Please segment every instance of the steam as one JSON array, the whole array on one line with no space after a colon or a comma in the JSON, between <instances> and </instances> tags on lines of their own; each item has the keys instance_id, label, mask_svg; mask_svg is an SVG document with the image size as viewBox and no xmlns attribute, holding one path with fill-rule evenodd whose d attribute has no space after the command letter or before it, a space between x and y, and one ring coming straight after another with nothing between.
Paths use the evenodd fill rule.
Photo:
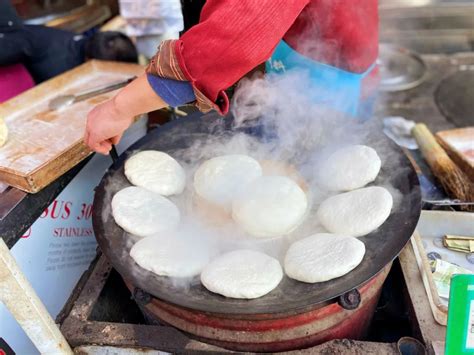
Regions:
<instances>
[{"instance_id":1,"label":"steam","mask_svg":"<svg viewBox=\"0 0 474 355\"><path fill-rule=\"evenodd\" d=\"M190 247L195 247L197 252L207 252L212 256L242 248L262 251L282 261L288 245L295 240L326 230L313 217L320 203L335 192L326 191L320 185L318 179L318 165L336 150L345 146L355 144L364 144L375 148L382 161L382 170L374 185L383 186L389 189L394 199L394 210L400 208L401 193L392 186L397 174L407 174L397 168L398 159L391 159L394 155L398 156L382 133L381 122L374 118L365 122L360 121L317 103L312 98L312 86L307 74L303 71L292 71L282 75L271 75L242 80L234 96L232 104L232 113L234 117L231 130L223 129L228 122L222 119L216 120L213 135L189 132L188 135L200 135L189 148L167 152L181 163L187 173L186 190L180 195L169 198L179 207L182 218L181 226L177 233L184 238L190 238ZM193 184L194 173L201 163L208 159L225 154L244 154L259 160L272 160L293 165L308 185L308 197L310 204L307 217L302 225L288 236L282 238L264 239L251 238L228 218L223 218L210 207L211 215L203 216L202 212L207 209L197 204ZM184 287L194 284L196 280L175 279L171 281L177 286ZM126 257L133 242L131 241L122 255ZM344 97L341 93L341 108L344 103ZM177 139L177 137L166 137L163 139ZM107 218L108 213L104 213L103 219Z\"/></svg>"}]
</instances>

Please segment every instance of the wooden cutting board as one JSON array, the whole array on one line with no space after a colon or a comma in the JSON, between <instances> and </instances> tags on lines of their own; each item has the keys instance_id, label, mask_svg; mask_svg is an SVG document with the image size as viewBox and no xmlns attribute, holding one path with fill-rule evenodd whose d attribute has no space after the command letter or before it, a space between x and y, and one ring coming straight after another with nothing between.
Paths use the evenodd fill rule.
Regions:
<instances>
[{"instance_id":1,"label":"wooden cutting board","mask_svg":"<svg viewBox=\"0 0 474 355\"><path fill-rule=\"evenodd\" d=\"M455 129L437 132L436 137L441 146L445 149L453 161L462 169L472 182L474 182L474 127L467 127L465 128Z\"/></svg>"},{"instance_id":2,"label":"wooden cutting board","mask_svg":"<svg viewBox=\"0 0 474 355\"><path fill-rule=\"evenodd\" d=\"M49 101L56 96L64 94L76 94L89 90L122 81L134 76L142 74L144 70L140 65L133 64L92 60L61 75L39 85L0 105L0 117L4 119L9 129L9 137L6 144L0 148L0 180L10 185L31 193L37 192L63 174L92 153L83 143L83 137L87 114L94 106L114 96L116 91L100 95L81 102L76 103L60 111L49 111L48 106Z\"/></svg>"}]
</instances>

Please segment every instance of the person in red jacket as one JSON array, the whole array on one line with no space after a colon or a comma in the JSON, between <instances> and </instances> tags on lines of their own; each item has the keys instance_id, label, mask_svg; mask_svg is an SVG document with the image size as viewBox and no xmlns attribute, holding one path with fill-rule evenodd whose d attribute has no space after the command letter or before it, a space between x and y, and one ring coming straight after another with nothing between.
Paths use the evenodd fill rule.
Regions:
<instances>
[{"instance_id":1,"label":"person in red jacket","mask_svg":"<svg viewBox=\"0 0 474 355\"><path fill-rule=\"evenodd\" d=\"M89 113L84 138L87 145L96 152L107 154L113 144L117 143L136 115L170 106L176 106L192 102L204 113L213 109L224 115L229 111L229 101L224 91L257 66L267 61L267 70L275 71L300 65L310 70L311 78L330 93L347 88L351 95L358 98L363 90L363 83L373 70L378 52L378 5L376 0L208 0L202 10L199 24L192 27L178 40L163 41L144 74L124 88L111 100L97 106ZM349 111L354 112L355 107L351 107Z\"/></svg>"}]
</instances>

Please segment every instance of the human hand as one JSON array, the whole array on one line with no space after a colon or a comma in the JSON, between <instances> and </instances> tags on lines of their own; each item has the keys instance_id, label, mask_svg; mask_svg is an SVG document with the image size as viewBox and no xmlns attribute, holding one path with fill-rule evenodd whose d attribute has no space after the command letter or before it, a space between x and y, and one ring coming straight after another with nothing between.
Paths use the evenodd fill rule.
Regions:
<instances>
[{"instance_id":1,"label":"human hand","mask_svg":"<svg viewBox=\"0 0 474 355\"><path fill-rule=\"evenodd\" d=\"M112 148L112 144L118 144L124 132L131 124L133 120L133 116L118 109L114 98L98 105L88 113L84 141L92 150L102 154L107 155Z\"/></svg>"},{"instance_id":2,"label":"human hand","mask_svg":"<svg viewBox=\"0 0 474 355\"><path fill-rule=\"evenodd\" d=\"M124 131L132 124L133 118L147 112L153 111L168 106L154 91L149 84L145 73L142 75L120 90L114 98L97 106L89 112L87 119L86 129L84 137L84 142L93 150L102 154L108 154L113 144L117 144L120 140Z\"/></svg>"}]
</instances>

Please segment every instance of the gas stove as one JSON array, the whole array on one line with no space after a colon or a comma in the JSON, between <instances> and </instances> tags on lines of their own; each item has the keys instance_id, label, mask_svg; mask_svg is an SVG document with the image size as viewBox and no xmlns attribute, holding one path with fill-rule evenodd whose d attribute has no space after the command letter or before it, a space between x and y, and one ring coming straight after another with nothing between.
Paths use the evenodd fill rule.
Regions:
<instances>
[{"instance_id":1,"label":"gas stove","mask_svg":"<svg viewBox=\"0 0 474 355\"><path fill-rule=\"evenodd\" d=\"M168 325L147 318L140 310L140 304L146 301L144 294L130 293L120 276L111 266L105 257L99 254L79 282L70 299L56 320L61 324L61 331L78 354L102 354L107 350L113 349L112 353L120 353L119 349L132 349L137 352L146 350L148 354L176 353L217 354L234 352L196 340ZM288 352L286 354L315 353L341 353L355 349L361 353L373 353L398 354L396 342L400 337L413 335L410 329L406 307L400 294L392 290L400 290L404 287L398 263L397 262L388 277L375 313L366 341L344 340L334 340L305 350ZM152 348L155 352L149 352Z\"/></svg>"},{"instance_id":2,"label":"gas stove","mask_svg":"<svg viewBox=\"0 0 474 355\"><path fill-rule=\"evenodd\" d=\"M173 353L215 353L232 352L219 346L206 343L152 317L147 319L146 305L150 303L149 295L138 291L130 292L118 273L114 271L104 256L100 256L80 282L69 303L58 318L58 322L62 323L61 329L72 347L90 346L97 344L116 347L153 349ZM426 66L426 72L418 85L410 89L393 92L384 92L380 94L376 107L376 116L383 117L388 115L402 116L415 121L423 121L434 131L472 124L464 120L463 111L451 111L452 107L458 109L462 106L470 92L457 85L457 78L466 78L471 81L474 70L474 53L466 52L452 55L432 54L420 56ZM382 309L386 308L387 299L384 294L391 294L396 290L400 291L404 286L394 287L388 285L383 291L375 315L375 322L369 330L369 339L377 342L361 342L353 341L349 344L342 341L333 341L308 349L308 351L322 350L329 345L333 351L339 347L357 346L362 348L369 346L381 346L376 353L397 353L393 341L404 335L410 335L407 317L394 316L395 311L380 317ZM408 310L402 305L397 306L402 310L396 313L406 315ZM450 100L459 100L460 104L449 107ZM393 328L393 324L403 324L398 330ZM166 320L171 323L177 320L170 318ZM384 327L389 330L382 336ZM160 308L161 313L167 308ZM405 334L400 329L405 329Z\"/></svg>"},{"instance_id":3,"label":"gas stove","mask_svg":"<svg viewBox=\"0 0 474 355\"><path fill-rule=\"evenodd\" d=\"M193 337L168 325L181 320L180 318L167 318L167 325L154 317L147 318L147 307L150 303L149 295L138 290L130 292L118 274L112 268L103 255L91 267L88 273L79 284L71 299L58 320L62 325L61 329L72 347L90 346L97 344L116 347L153 349L173 353L215 353L232 352L219 346L206 343L197 337ZM469 52L451 55L434 54L421 56L426 66L426 72L420 84L408 90L381 93L376 106L376 114L381 117L389 115L399 115L415 121L424 121L435 131L470 124L459 120L459 116L449 110L443 98L446 92L451 94L453 98L463 98L466 92L452 84L452 78L467 73L471 74L474 69L474 53ZM392 328L386 333L391 333L391 338L380 336L387 324L402 323L405 331L409 332L408 320L399 318L387 320L387 314L380 320L380 310L387 299L383 294L390 294L396 290L404 289L402 284L397 287L386 286L378 305L379 323L375 312L375 321L369 331L369 339L377 341L389 341L385 343L349 341L350 344L339 341L331 341L310 349L306 351L321 351L328 346L333 350L343 347L355 346L363 348L369 346L381 346L377 352L396 353L396 347L392 342L404 335L411 335ZM151 304L156 310L170 314L175 311L162 304ZM408 310L402 306L401 314L406 315ZM183 313L183 317L191 316Z\"/></svg>"}]
</instances>

